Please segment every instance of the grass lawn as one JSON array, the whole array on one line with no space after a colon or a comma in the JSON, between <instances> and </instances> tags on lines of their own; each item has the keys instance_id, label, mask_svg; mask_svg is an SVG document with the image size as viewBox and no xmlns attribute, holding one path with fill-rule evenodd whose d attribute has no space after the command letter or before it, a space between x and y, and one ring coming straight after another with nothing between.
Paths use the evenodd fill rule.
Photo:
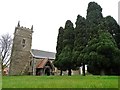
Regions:
<instances>
[{"instance_id":1,"label":"grass lawn","mask_svg":"<svg viewBox=\"0 0 120 90\"><path fill-rule=\"evenodd\" d=\"M3 76L2 79L2 88L118 88L118 77L116 76L84 76L86 77L82 76Z\"/></svg>"}]
</instances>

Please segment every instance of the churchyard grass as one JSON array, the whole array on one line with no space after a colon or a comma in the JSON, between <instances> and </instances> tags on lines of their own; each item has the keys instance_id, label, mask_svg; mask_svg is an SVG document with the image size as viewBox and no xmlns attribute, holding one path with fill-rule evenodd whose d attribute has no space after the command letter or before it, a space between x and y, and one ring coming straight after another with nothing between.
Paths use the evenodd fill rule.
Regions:
<instances>
[{"instance_id":1,"label":"churchyard grass","mask_svg":"<svg viewBox=\"0 0 120 90\"><path fill-rule=\"evenodd\" d=\"M116 76L3 76L2 79L2 88L118 88L118 77Z\"/></svg>"}]
</instances>

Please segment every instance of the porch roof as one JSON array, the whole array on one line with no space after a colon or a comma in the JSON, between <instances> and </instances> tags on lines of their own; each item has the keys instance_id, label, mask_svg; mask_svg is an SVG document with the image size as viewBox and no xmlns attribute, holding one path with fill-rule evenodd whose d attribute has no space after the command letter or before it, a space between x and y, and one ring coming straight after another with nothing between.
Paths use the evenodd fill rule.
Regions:
<instances>
[{"instance_id":1,"label":"porch roof","mask_svg":"<svg viewBox=\"0 0 120 90\"><path fill-rule=\"evenodd\" d=\"M48 58L41 60L36 67L37 68L44 68L47 63L48 62L49 62L51 67L53 68L51 69L54 69L54 65L48 60Z\"/></svg>"},{"instance_id":2,"label":"porch roof","mask_svg":"<svg viewBox=\"0 0 120 90\"><path fill-rule=\"evenodd\" d=\"M46 58L45 60L41 60L36 67L37 68L44 68L44 67L48 61Z\"/></svg>"}]
</instances>

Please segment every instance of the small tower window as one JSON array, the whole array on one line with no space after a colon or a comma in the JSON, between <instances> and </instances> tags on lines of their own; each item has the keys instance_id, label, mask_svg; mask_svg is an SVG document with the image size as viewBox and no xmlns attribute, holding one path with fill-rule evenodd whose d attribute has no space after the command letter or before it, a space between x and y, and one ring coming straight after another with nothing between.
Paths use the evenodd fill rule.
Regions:
<instances>
[{"instance_id":1,"label":"small tower window","mask_svg":"<svg viewBox=\"0 0 120 90\"><path fill-rule=\"evenodd\" d=\"M25 44L26 42L24 38L22 41L22 46L25 47Z\"/></svg>"},{"instance_id":2,"label":"small tower window","mask_svg":"<svg viewBox=\"0 0 120 90\"><path fill-rule=\"evenodd\" d=\"M25 44L25 39L23 39L22 42L22 44Z\"/></svg>"}]
</instances>

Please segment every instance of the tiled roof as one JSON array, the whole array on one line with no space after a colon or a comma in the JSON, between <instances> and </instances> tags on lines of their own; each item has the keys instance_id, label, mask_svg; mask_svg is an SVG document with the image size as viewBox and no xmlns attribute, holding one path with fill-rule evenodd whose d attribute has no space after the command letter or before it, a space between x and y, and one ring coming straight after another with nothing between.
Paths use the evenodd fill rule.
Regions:
<instances>
[{"instance_id":1,"label":"tiled roof","mask_svg":"<svg viewBox=\"0 0 120 90\"><path fill-rule=\"evenodd\" d=\"M50 52L41 50L32 49L31 52L33 56L33 57L38 58L44 58L55 59L55 53L54 52Z\"/></svg>"},{"instance_id":2,"label":"tiled roof","mask_svg":"<svg viewBox=\"0 0 120 90\"><path fill-rule=\"evenodd\" d=\"M44 68L45 65L48 61L48 59L44 59L43 61L42 59L36 67L37 68Z\"/></svg>"},{"instance_id":3,"label":"tiled roof","mask_svg":"<svg viewBox=\"0 0 120 90\"><path fill-rule=\"evenodd\" d=\"M37 66L35 67L38 68L44 68L47 63L48 62L49 62L51 67L52 67L53 70L54 68L54 66L48 59L47 57L46 59L40 60Z\"/></svg>"}]
</instances>

